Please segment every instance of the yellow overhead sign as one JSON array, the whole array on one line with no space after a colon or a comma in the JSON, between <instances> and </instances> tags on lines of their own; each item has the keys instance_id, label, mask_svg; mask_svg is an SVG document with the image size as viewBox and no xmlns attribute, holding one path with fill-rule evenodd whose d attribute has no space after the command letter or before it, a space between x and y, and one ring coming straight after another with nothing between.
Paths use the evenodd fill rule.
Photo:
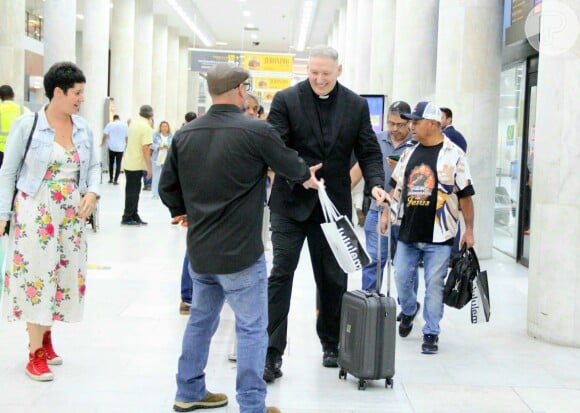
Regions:
<instances>
[{"instance_id":1,"label":"yellow overhead sign","mask_svg":"<svg viewBox=\"0 0 580 413\"><path fill-rule=\"evenodd\" d=\"M280 90L285 89L291 86L292 78L267 77L257 77L253 79L253 90L263 90L267 89Z\"/></svg>"},{"instance_id":2,"label":"yellow overhead sign","mask_svg":"<svg viewBox=\"0 0 580 413\"><path fill-rule=\"evenodd\" d=\"M243 54L243 67L248 70L252 71L275 72L281 72L292 73L293 67L293 55L269 54Z\"/></svg>"}]
</instances>

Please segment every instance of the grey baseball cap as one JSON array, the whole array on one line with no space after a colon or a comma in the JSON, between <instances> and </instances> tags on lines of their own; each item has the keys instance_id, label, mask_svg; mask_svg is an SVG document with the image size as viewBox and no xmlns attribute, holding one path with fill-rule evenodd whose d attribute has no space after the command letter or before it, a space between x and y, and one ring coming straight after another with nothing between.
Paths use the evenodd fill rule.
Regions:
<instances>
[{"instance_id":1,"label":"grey baseball cap","mask_svg":"<svg viewBox=\"0 0 580 413\"><path fill-rule=\"evenodd\" d=\"M208 90L211 95L220 95L228 91L233 89L250 77L250 75L248 71L238 66L227 63L218 63L208 71L205 76L208 86Z\"/></svg>"}]
</instances>

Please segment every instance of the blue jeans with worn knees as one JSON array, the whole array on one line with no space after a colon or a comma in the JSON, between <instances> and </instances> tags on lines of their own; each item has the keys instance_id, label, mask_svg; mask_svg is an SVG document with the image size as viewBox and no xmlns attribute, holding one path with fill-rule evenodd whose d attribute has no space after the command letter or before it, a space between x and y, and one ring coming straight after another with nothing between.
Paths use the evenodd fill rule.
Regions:
<instances>
[{"instance_id":1,"label":"blue jeans with worn knees","mask_svg":"<svg viewBox=\"0 0 580 413\"><path fill-rule=\"evenodd\" d=\"M192 281L191 276L189 272L189 261L188 256L186 251L183 262L181 278L181 301L188 303L191 303L192 299Z\"/></svg>"},{"instance_id":2,"label":"blue jeans with worn knees","mask_svg":"<svg viewBox=\"0 0 580 413\"><path fill-rule=\"evenodd\" d=\"M399 298L403 313L411 316L416 310L417 294L414 289L414 278L419 263L422 257L424 264L425 294L423 310L423 317L426 323L423 329L423 334L430 334L439 335L440 331L439 323L443 316L443 295L444 283L448 270L448 265L451 246L438 244L424 243L406 243L399 240L397 248L397 252L394 263L395 267L395 280Z\"/></svg>"},{"instance_id":3,"label":"blue jeans with worn knees","mask_svg":"<svg viewBox=\"0 0 580 413\"><path fill-rule=\"evenodd\" d=\"M367 214L364 227L366 243L366 249L373 261L363 268L362 273L362 289L367 290L376 290L377 252L378 237L377 230L377 223L379 219L379 211L370 209ZM384 269L387 261L387 236L381 236L381 273L384 273ZM400 226L396 225L391 227L391 257L395 258L396 247ZM416 294L418 287L418 270L415 277L415 285L414 289Z\"/></svg>"},{"instance_id":4,"label":"blue jeans with worn knees","mask_svg":"<svg viewBox=\"0 0 580 413\"><path fill-rule=\"evenodd\" d=\"M236 381L237 399L241 413L265 413L266 385L262 378L268 341L267 328L267 272L264 254L254 264L243 271L230 274L215 275L197 273L190 268L193 284L191 313L184 333L182 354L178 364L176 400L187 402L202 400L207 394L204 369L207 363L211 339L217 329L221 310L226 299L234 312L236 319L237 357L237 377Z\"/></svg>"}]
</instances>

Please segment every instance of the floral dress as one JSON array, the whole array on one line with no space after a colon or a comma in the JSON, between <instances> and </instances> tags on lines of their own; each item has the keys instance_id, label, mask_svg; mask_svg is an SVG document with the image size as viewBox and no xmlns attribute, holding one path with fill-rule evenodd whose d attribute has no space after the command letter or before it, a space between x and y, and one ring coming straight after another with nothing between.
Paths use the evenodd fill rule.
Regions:
<instances>
[{"instance_id":1,"label":"floral dress","mask_svg":"<svg viewBox=\"0 0 580 413\"><path fill-rule=\"evenodd\" d=\"M81 199L77 184L77 179L80 167L80 158L75 148L65 149L54 141L48 167L38 191L32 196L18 191L15 204L14 229L11 234L11 248L8 252L4 282L5 294L3 307L9 321L21 320L36 324L51 326L54 320L69 322L81 321L84 303L86 268L86 252L85 225L84 219L79 219L77 209Z\"/></svg>"}]
</instances>

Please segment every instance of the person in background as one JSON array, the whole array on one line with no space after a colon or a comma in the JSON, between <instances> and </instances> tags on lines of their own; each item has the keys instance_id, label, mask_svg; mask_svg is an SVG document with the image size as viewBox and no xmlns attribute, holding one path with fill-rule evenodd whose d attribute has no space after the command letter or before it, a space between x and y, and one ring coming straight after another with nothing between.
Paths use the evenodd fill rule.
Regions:
<instances>
[{"instance_id":1,"label":"person in background","mask_svg":"<svg viewBox=\"0 0 580 413\"><path fill-rule=\"evenodd\" d=\"M288 147L295 150L311 165L323 163L318 175L325 180L328 194L340 213L350 218L352 209L349 172L353 150L360 165L369 190L377 201L381 202L387 197L383 188L384 178L380 147L371 126L368 104L365 99L338 83L337 79L342 71L336 50L327 46L316 46L311 49L308 65L308 79L277 93L273 100L267 120L277 130ZM338 264L319 225L325 221L317 193L289 184L283 173L275 178L269 202L271 221L273 252L273 266L268 280L269 322L269 343L264 375L266 381L271 382L282 376L282 358L287 342L287 329L294 273L297 266L304 241L308 240L313 272L320 298L316 329L322 348L322 363L324 367L337 367L340 316L342 297L347 287L347 276Z\"/></svg>"},{"instance_id":2,"label":"person in background","mask_svg":"<svg viewBox=\"0 0 580 413\"><path fill-rule=\"evenodd\" d=\"M147 222L143 221L138 213L138 206L141 187L141 180L144 170L148 179L152 177L151 163L150 159L151 157L152 131L151 122L153 118L153 108L148 105L141 105L138 117L129 124L127 145L124 164L126 184L125 191L125 206L121 224L131 226L147 225Z\"/></svg>"},{"instance_id":3,"label":"person in background","mask_svg":"<svg viewBox=\"0 0 580 413\"><path fill-rule=\"evenodd\" d=\"M55 377L49 366L62 364L63 360L55 351L52 339L54 321L77 322L82 320L86 289L87 261L85 222L94 210L97 200L101 175L98 153L89 124L77 114L84 99L85 75L75 64L68 62L54 63L44 76L44 87L49 103L36 114L29 113L17 119L12 126L7 143L4 162L0 171L0 234L4 234L7 221L11 220L8 261L3 283L6 295L3 301L3 314L11 321L21 320L27 323L28 343L28 362L25 371L29 378L38 381L51 381ZM14 212L11 218L11 203L15 187L18 191L14 203ZM26 153L27 142L30 135L33 142Z\"/></svg>"},{"instance_id":4,"label":"person in background","mask_svg":"<svg viewBox=\"0 0 580 413\"><path fill-rule=\"evenodd\" d=\"M113 115L113 122L108 123L103 132L103 139L101 145L102 146L107 142L109 158L109 184L118 185L118 179L120 174L122 157L126 147L127 141L128 126L125 122L121 121L119 115Z\"/></svg>"},{"instance_id":5,"label":"person in background","mask_svg":"<svg viewBox=\"0 0 580 413\"><path fill-rule=\"evenodd\" d=\"M420 260L424 260L425 293L423 311L424 320L422 354L434 354L438 352L440 325L444 309L443 299L444 281L447 275L451 247L456 234L460 206L466 222L466 227L461 243L471 248L474 244L473 226L474 212L472 196L475 194L465 153L441 132L441 111L433 102L424 101L417 103L412 113L402 113L400 118L412 121L412 129L417 145L403 153L391 177L391 204L401 220L397 249L394 261L397 292L403 314L399 326L399 335L404 338L409 335L419 308L414 282ZM386 230L388 219L392 219L393 214L390 208L384 210L381 219L382 232Z\"/></svg>"},{"instance_id":6,"label":"person in background","mask_svg":"<svg viewBox=\"0 0 580 413\"><path fill-rule=\"evenodd\" d=\"M313 174L321 165L309 168L296 152L287 148L274 129L266 123L250 119L242 113L249 73L242 68L221 62L208 71L206 77L213 104L204 117L183 127L175 136L162 175L159 189L161 198L173 216L186 213L190 219L187 236L187 245L193 288L192 307L183 340L183 350L179 360L174 410L180 412L225 406L228 402L227 395L208 392L206 388L205 372L211 339L218 327L220 313L226 299L235 313L238 348L236 391L241 413L280 413L278 408L264 406L267 390L262 376L267 344L267 272L263 247L260 236L267 164L292 182L305 188L318 188L319 182Z\"/></svg>"},{"instance_id":7,"label":"person in background","mask_svg":"<svg viewBox=\"0 0 580 413\"><path fill-rule=\"evenodd\" d=\"M0 88L0 167L1 167L3 160L6 142L11 126L15 119L24 114L29 112L27 108L14 102L15 94L11 86L7 85L2 85Z\"/></svg>"},{"instance_id":8,"label":"person in background","mask_svg":"<svg viewBox=\"0 0 580 413\"><path fill-rule=\"evenodd\" d=\"M181 216L177 216L172 219L171 222L172 225L176 225L181 224L182 227L187 227L187 218L186 214ZM184 121L181 126L182 127L194 120L197 119L197 114L192 111L186 113L184 117ZM190 303L191 296L185 296L186 300L183 300L184 297L182 295L182 303L180 306L180 314L189 314L189 307L184 307L183 303ZM185 264L183 268L188 268ZM186 278L189 278L188 274Z\"/></svg>"},{"instance_id":9,"label":"person in background","mask_svg":"<svg viewBox=\"0 0 580 413\"><path fill-rule=\"evenodd\" d=\"M453 120L453 115L452 110L446 107L441 107L441 126L443 134L447 136L451 141L457 145L467 154L467 143L464 137L461 132L457 131L452 124Z\"/></svg>"},{"instance_id":10,"label":"person in background","mask_svg":"<svg viewBox=\"0 0 580 413\"><path fill-rule=\"evenodd\" d=\"M387 130L377 134L377 138L382 151L383 165L385 176L385 189L390 192L393 188L389 184L392 173L397 164L397 159L408 149L415 146L411 132L409 122L401 118L401 113L411 113L409 103L402 101L394 101L387 110ZM377 258L377 248L378 242L377 225L380 220L379 206L372 200L367 214L364 227L367 250L373 261L362 269L362 290L376 290ZM394 224L391 229L390 242L386 235L381 238L381 272L383 271L388 257L387 246L391 245L391 258L395 258L396 246L400 226ZM418 285L418 278L415 282L415 292Z\"/></svg>"},{"instance_id":11,"label":"person in background","mask_svg":"<svg viewBox=\"0 0 580 413\"><path fill-rule=\"evenodd\" d=\"M152 195L153 199L159 199L158 186L163 165L165 161L169 147L173 138L173 134L171 132L171 127L167 121L162 121L159 125L159 129L154 133L151 146L152 152L151 159L153 176L152 179Z\"/></svg>"}]
</instances>

